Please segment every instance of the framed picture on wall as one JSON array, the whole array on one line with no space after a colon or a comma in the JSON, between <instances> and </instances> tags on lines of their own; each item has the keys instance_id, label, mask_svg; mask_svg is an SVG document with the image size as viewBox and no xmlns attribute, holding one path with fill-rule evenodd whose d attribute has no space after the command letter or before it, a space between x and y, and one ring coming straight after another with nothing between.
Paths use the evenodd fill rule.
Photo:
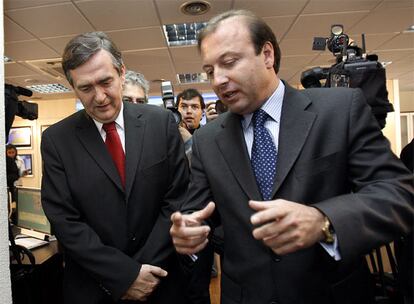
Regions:
<instances>
[{"instance_id":1,"label":"framed picture on wall","mask_svg":"<svg viewBox=\"0 0 414 304\"><path fill-rule=\"evenodd\" d=\"M31 176L33 175L32 158L32 154L18 154L19 157L23 160L25 167L26 175L23 176Z\"/></svg>"},{"instance_id":2,"label":"framed picture on wall","mask_svg":"<svg viewBox=\"0 0 414 304\"><path fill-rule=\"evenodd\" d=\"M8 138L8 143L13 145L17 147L24 147L26 148L31 147L32 131L30 126L28 127L12 127L10 130Z\"/></svg>"},{"instance_id":3,"label":"framed picture on wall","mask_svg":"<svg viewBox=\"0 0 414 304\"><path fill-rule=\"evenodd\" d=\"M41 133L42 133L51 125L41 125Z\"/></svg>"}]
</instances>

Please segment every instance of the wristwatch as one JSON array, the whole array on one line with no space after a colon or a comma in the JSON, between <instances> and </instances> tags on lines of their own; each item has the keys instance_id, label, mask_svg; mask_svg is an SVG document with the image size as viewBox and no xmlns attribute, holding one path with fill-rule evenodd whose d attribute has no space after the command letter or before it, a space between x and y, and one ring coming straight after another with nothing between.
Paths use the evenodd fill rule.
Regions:
<instances>
[{"instance_id":1,"label":"wristwatch","mask_svg":"<svg viewBox=\"0 0 414 304\"><path fill-rule=\"evenodd\" d=\"M329 220L328 217L325 216L324 221L324 225L322 228L322 232L324 233L325 239L324 238L323 242L329 244L333 244L334 242L334 237L333 233L334 233L333 229Z\"/></svg>"}]
</instances>

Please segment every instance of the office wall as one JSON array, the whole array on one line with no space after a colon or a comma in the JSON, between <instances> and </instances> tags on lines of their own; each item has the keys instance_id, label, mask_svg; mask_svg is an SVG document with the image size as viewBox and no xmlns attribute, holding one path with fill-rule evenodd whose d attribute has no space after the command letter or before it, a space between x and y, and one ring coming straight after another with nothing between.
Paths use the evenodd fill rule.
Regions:
<instances>
[{"instance_id":1,"label":"office wall","mask_svg":"<svg viewBox=\"0 0 414 304\"><path fill-rule=\"evenodd\" d=\"M385 137L387 137L390 142L392 151L399 156L401 149L401 140L400 133L401 135L400 116L400 101L399 88L399 84L398 80L387 80L388 97L390 101L394 107L394 112L388 113L386 121L386 127L382 130Z\"/></svg>"},{"instance_id":2,"label":"office wall","mask_svg":"<svg viewBox=\"0 0 414 304\"><path fill-rule=\"evenodd\" d=\"M33 174L29 176L23 177L20 180L22 186L40 188L41 182L42 164L40 152L41 134L44 129L75 112L76 99L72 98L71 99L51 100L44 100L36 101L39 107L39 119L31 121L19 118L21 117L16 117L12 127L19 127L23 126L31 128L31 147L25 148L27 147L18 148L18 154L32 154L32 168Z\"/></svg>"},{"instance_id":3,"label":"office wall","mask_svg":"<svg viewBox=\"0 0 414 304\"><path fill-rule=\"evenodd\" d=\"M400 92L400 100L401 112L414 112L414 91L406 91L404 92Z\"/></svg>"}]
</instances>

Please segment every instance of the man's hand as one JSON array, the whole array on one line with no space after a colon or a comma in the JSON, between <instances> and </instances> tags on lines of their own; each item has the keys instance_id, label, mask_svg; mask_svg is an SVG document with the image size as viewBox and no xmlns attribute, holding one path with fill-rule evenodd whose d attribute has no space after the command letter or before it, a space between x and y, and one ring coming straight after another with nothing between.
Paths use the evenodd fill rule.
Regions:
<instances>
[{"instance_id":1,"label":"man's hand","mask_svg":"<svg viewBox=\"0 0 414 304\"><path fill-rule=\"evenodd\" d=\"M253 231L254 238L261 240L277 254L282 255L294 252L301 249L309 247L324 239L324 235L322 231L324 224L324 215L316 208L280 199L276 199L278 200L261 202L257 201L249 201L250 207L258 212L251 217L252 224L258 226Z\"/></svg>"},{"instance_id":2,"label":"man's hand","mask_svg":"<svg viewBox=\"0 0 414 304\"><path fill-rule=\"evenodd\" d=\"M166 277L168 273L166 271L159 267L146 264L143 264L138 275L136 279L129 288L126 293L122 298L122 300L133 300L144 301L148 298L158 285L160 282L160 277Z\"/></svg>"},{"instance_id":3,"label":"man's hand","mask_svg":"<svg viewBox=\"0 0 414 304\"><path fill-rule=\"evenodd\" d=\"M182 126L178 126L179 131L184 143L189 140L192 136L190 132L184 127Z\"/></svg>"},{"instance_id":4,"label":"man's hand","mask_svg":"<svg viewBox=\"0 0 414 304\"><path fill-rule=\"evenodd\" d=\"M208 122L209 122L217 118L218 116L218 115L215 108L216 103L215 102L211 102L206 105L205 114L206 112L206 118Z\"/></svg>"},{"instance_id":5,"label":"man's hand","mask_svg":"<svg viewBox=\"0 0 414 304\"><path fill-rule=\"evenodd\" d=\"M210 231L210 227L206 225L202 225L202 222L211 216L215 208L215 204L211 201L204 209L194 212L191 214L182 214L179 212L172 213L171 219L173 224L170 230L173 242L177 252L181 254L193 254L198 252L206 246L208 242L207 238Z\"/></svg>"}]
</instances>

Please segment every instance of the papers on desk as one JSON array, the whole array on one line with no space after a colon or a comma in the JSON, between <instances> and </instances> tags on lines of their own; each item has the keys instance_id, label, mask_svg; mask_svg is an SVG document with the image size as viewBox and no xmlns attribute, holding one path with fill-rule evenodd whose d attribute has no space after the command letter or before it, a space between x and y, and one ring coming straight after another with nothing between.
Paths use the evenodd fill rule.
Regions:
<instances>
[{"instance_id":1,"label":"papers on desk","mask_svg":"<svg viewBox=\"0 0 414 304\"><path fill-rule=\"evenodd\" d=\"M30 237L23 235L17 235L15 239L15 243L28 249L33 249L47 245L50 242L43 240L38 239L31 237Z\"/></svg>"},{"instance_id":2,"label":"papers on desk","mask_svg":"<svg viewBox=\"0 0 414 304\"><path fill-rule=\"evenodd\" d=\"M28 236L47 241L51 241L56 240L55 236L34 230L22 228L20 228L20 234L23 235Z\"/></svg>"}]
</instances>

